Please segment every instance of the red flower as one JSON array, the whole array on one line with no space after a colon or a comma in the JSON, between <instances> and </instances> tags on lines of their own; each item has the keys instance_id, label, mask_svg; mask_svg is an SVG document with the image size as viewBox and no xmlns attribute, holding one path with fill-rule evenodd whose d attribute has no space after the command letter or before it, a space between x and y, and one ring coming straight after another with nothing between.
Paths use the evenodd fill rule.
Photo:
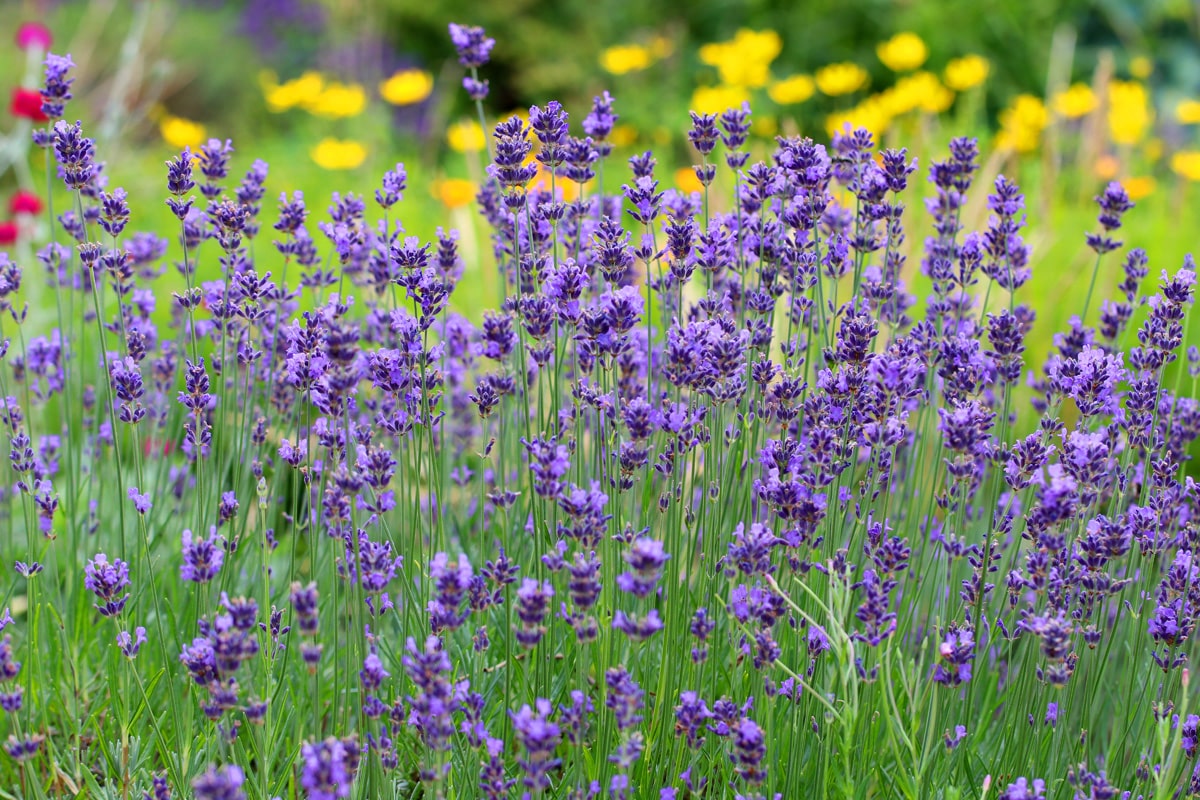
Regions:
<instances>
[{"instance_id":1,"label":"red flower","mask_svg":"<svg viewBox=\"0 0 1200 800\"><path fill-rule=\"evenodd\" d=\"M52 42L51 31L45 26L37 22L26 22L19 27L16 34L15 41L21 50L26 51L32 48L36 48L44 52L48 50Z\"/></svg>"},{"instance_id":2,"label":"red flower","mask_svg":"<svg viewBox=\"0 0 1200 800\"><path fill-rule=\"evenodd\" d=\"M15 116L29 119L35 122L45 122L49 119L42 111L43 98L38 91L18 87L13 90L12 100L10 108L11 113Z\"/></svg>"},{"instance_id":3,"label":"red flower","mask_svg":"<svg viewBox=\"0 0 1200 800\"><path fill-rule=\"evenodd\" d=\"M26 214L35 215L41 212L43 206L39 197L32 192L24 190L20 190L10 198L9 209L11 214Z\"/></svg>"},{"instance_id":4,"label":"red flower","mask_svg":"<svg viewBox=\"0 0 1200 800\"><path fill-rule=\"evenodd\" d=\"M0 246L5 246L14 244L17 240L18 236L18 227L16 222L10 221L0 221Z\"/></svg>"}]
</instances>

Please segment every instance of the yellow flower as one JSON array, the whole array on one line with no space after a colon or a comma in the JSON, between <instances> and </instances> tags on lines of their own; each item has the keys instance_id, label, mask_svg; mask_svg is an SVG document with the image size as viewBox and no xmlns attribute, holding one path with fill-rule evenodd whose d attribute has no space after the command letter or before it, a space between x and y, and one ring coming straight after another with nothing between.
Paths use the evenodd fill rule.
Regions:
<instances>
[{"instance_id":1,"label":"yellow flower","mask_svg":"<svg viewBox=\"0 0 1200 800\"><path fill-rule=\"evenodd\" d=\"M777 119L775 117L767 115L757 115L752 118L751 127L751 132L755 135L764 138L772 138L778 133L779 127Z\"/></svg>"},{"instance_id":2,"label":"yellow flower","mask_svg":"<svg viewBox=\"0 0 1200 800\"><path fill-rule=\"evenodd\" d=\"M964 92L984 82L990 73L990 62L980 55L970 54L950 61L945 70L944 79L947 86L956 92Z\"/></svg>"},{"instance_id":3,"label":"yellow flower","mask_svg":"<svg viewBox=\"0 0 1200 800\"><path fill-rule=\"evenodd\" d=\"M915 110L919 110L933 114L941 113L949 108L954 98L954 93L945 87L932 72L920 71L899 79L894 86L877 96L877 101L883 104L891 116L900 116Z\"/></svg>"},{"instance_id":4,"label":"yellow flower","mask_svg":"<svg viewBox=\"0 0 1200 800\"><path fill-rule=\"evenodd\" d=\"M813 80L809 75L797 74L770 84L767 91L768 95L772 101L780 105L788 105L802 103L811 98L815 90L815 85Z\"/></svg>"},{"instance_id":5,"label":"yellow flower","mask_svg":"<svg viewBox=\"0 0 1200 800\"><path fill-rule=\"evenodd\" d=\"M727 85L754 88L765 86L770 77L769 65L778 55L782 48L782 42L779 34L772 30L756 31L741 28L731 40L703 45L699 52L700 60L704 63L717 68L721 82Z\"/></svg>"},{"instance_id":6,"label":"yellow flower","mask_svg":"<svg viewBox=\"0 0 1200 800\"><path fill-rule=\"evenodd\" d=\"M205 125L200 123L167 114L159 122L160 133L164 141L175 149L196 148L207 140Z\"/></svg>"},{"instance_id":7,"label":"yellow flower","mask_svg":"<svg viewBox=\"0 0 1200 800\"><path fill-rule=\"evenodd\" d=\"M281 84L276 84L274 75L268 72L260 76L266 102L269 110L275 113L280 113L311 102L323 92L325 80L318 72L309 71L294 79Z\"/></svg>"},{"instance_id":8,"label":"yellow flower","mask_svg":"<svg viewBox=\"0 0 1200 800\"><path fill-rule=\"evenodd\" d=\"M447 208L452 209L463 207L472 202L476 194L476 186L468 180L453 178L447 178L435 181L432 187L433 193Z\"/></svg>"},{"instance_id":9,"label":"yellow flower","mask_svg":"<svg viewBox=\"0 0 1200 800\"><path fill-rule=\"evenodd\" d=\"M1180 151L1173 156L1171 162L1171 168L1175 173L1189 181L1200 182L1200 151Z\"/></svg>"},{"instance_id":10,"label":"yellow flower","mask_svg":"<svg viewBox=\"0 0 1200 800\"><path fill-rule=\"evenodd\" d=\"M452 150L462 153L483 151L486 144L484 133L478 122L468 119L464 119L450 125L447 132L447 141Z\"/></svg>"},{"instance_id":11,"label":"yellow flower","mask_svg":"<svg viewBox=\"0 0 1200 800\"><path fill-rule=\"evenodd\" d=\"M698 87L694 92L691 100L690 109L701 114L719 114L731 108L737 108L749 99L749 94L744 88L736 86L718 86L716 87Z\"/></svg>"},{"instance_id":12,"label":"yellow flower","mask_svg":"<svg viewBox=\"0 0 1200 800\"><path fill-rule=\"evenodd\" d=\"M362 113L366 106L367 96L363 86L356 84L329 83L322 92L304 105L305 109L313 115L329 118L347 118L356 116Z\"/></svg>"},{"instance_id":13,"label":"yellow flower","mask_svg":"<svg viewBox=\"0 0 1200 800\"><path fill-rule=\"evenodd\" d=\"M608 140L613 146L618 148L630 146L636 142L638 138L638 134L637 130L634 126L624 123L618 123L613 129Z\"/></svg>"},{"instance_id":14,"label":"yellow flower","mask_svg":"<svg viewBox=\"0 0 1200 800\"><path fill-rule=\"evenodd\" d=\"M1129 68L1131 75L1139 80L1143 80L1147 78L1152 74L1154 66L1153 61L1149 58L1145 56L1137 56L1130 60Z\"/></svg>"},{"instance_id":15,"label":"yellow flower","mask_svg":"<svg viewBox=\"0 0 1200 800\"><path fill-rule=\"evenodd\" d=\"M1110 134L1115 143L1127 145L1135 144L1143 138L1152 120L1145 85L1138 82L1113 81L1109 88L1109 105L1108 118Z\"/></svg>"},{"instance_id":16,"label":"yellow flower","mask_svg":"<svg viewBox=\"0 0 1200 800\"><path fill-rule=\"evenodd\" d=\"M695 173L694 169L687 167L678 169L674 174L674 178L675 186L682 192L689 194L695 192L703 192L704 187Z\"/></svg>"},{"instance_id":17,"label":"yellow flower","mask_svg":"<svg viewBox=\"0 0 1200 800\"><path fill-rule=\"evenodd\" d=\"M1105 154L1098 157L1093 167L1093 172L1099 179L1107 181L1115 178L1121 172L1121 165L1119 160L1114 156L1110 154Z\"/></svg>"},{"instance_id":18,"label":"yellow flower","mask_svg":"<svg viewBox=\"0 0 1200 800\"><path fill-rule=\"evenodd\" d=\"M646 69L652 62L652 53L647 47L635 44L628 45L617 45L604 50L600 57L600 66L607 72L614 75L621 75Z\"/></svg>"},{"instance_id":19,"label":"yellow flower","mask_svg":"<svg viewBox=\"0 0 1200 800\"><path fill-rule=\"evenodd\" d=\"M829 135L842 132L849 126L851 129L864 128L877 137L881 136L891 124L894 116L883 95L873 95L866 98L852 109L830 115L826 119L826 130Z\"/></svg>"},{"instance_id":20,"label":"yellow flower","mask_svg":"<svg viewBox=\"0 0 1200 800\"><path fill-rule=\"evenodd\" d=\"M379 89L381 97L390 104L399 106L410 105L422 102L431 94L433 87L433 78L431 74L425 71L416 69L397 71L389 78L380 84Z\"/></svg>"},{"instance_id":21,"label":"yellow flower","mask_svg":"<svg viewBox=\"0 0 1200 800\"><path fill-rule=\"evenodd\" d=\"M1150 195L1156 189L1156 181L1152 176L1128 177L1121 182L1130 198L1135 201L1140 200Z\"/></svg>"},{"instance_id":22,"label":"yellow flower","mask_svg":"<svg viewBox=\"0 0 1200 800\"><path fill-rule=\"evenodd\" d=\"M327 170L347 170L354 169L361 165L366 157L366 149L361 143L351 140L340 140L332 138L326 138L319 142L310 152L310 156L317 165Z\"/></svg>"},{"instance_id":23,"label":"yellow flower","mask_svg":"<svg viewBox=\"0 0 1200 800\"><path fill-rule=\"evenodd\" d=\"M1095 111L1099 104L1098 99L1090 86L1084 83L1075 83L1065 90L1058 93L1053 99L1053 106L1056 113L1061 116L1068 119L1078 119L1088 115Z\"/></svg>"},{"instance_id":24,"label":"yellow flower","mask_svg":"<svg viewBox=\"0 0 1200 800\"><path fill-rule=\"evenodd\" d=\"M1200 123L1200 100L1190 100L1182 100L1176 107L1175 112L1177 121L1181 124L1188 125L1196 124Z\"/></svg>"},{"instance_id":25,"label":"yellow flower","mask_svg":"<svg viewBox=\"0 0 1200 800\"><path fill-rule=\"evenodd\" d=\"M903 32L897 34L887 41L877 45L877 54L881 62L894 72L904 72L914 70L921 66L926 60L928 56L928 48L921 38L912 32Z\"/></svg>"},{"instance_id":26,"label":"yellow flower","mask_svg":"<svg viewBox=\"0 0 1200 800\"><path fill-rule=\"evenodd\" d=\"M853 93L863 88L866 84L869 77L867 72L860 66L852 62L843 62L828 65L817 71L815 75L815 82L818 89L824 94L830 96L839 96Z\"/></svg>"},{"instance_id":27,"label":"yellow flower","mask_svg":"<svg viewBox=\"0 0 1200 800\"><path fill-rule=\"evenodd\" d=\"M1040 141L1041 134L1048 122L1048 112L1043 102L1035 96L1024 94L1018 96L1008 108L1001 112L1000 119L1002 128L997 138L997 143L1000 147L1014 150L1019 153L1025 153L1035 151Z\"/></svg>"},{"instance_id":28,"label":"yellow flower","mask_svg":"<svg viewBox=\"0 0 1200 800\"><path fill-rule=\"evenodd\" d=\"M673 52L673 44L669 39L663 36L656 36L649 42L649 50L654 59L660 60L669 57Z\"/></svg>"}]
</instances>

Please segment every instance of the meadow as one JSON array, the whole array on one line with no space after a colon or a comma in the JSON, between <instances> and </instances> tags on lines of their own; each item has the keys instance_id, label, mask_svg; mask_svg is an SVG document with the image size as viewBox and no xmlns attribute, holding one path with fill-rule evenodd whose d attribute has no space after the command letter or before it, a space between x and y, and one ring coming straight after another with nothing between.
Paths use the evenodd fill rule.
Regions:
<instances>
[{"instance_id":1,"label":"meadow","mask_svg":"<svg viewBox=\"0 0 1200 800\"><path fill-rule=\"evenodd\" d=\"M520 114L497 115L487 81L495 41L481 28L449 23L443 42L464 107L451 156L397 163L386 145L290 132L230 142L181 117L158 117L159 140L139 150L101 137L102 122L75 113L75 63L30 32L23 51L39 77L21 179L38 188L0 262L0 439L7 448L0 560L13 566L0 601L0 796L18 798L699 798L1174 798L1200 794L1200 715L1189 672L1200 600L1200 504L1191 460L1200 431L1190 150L1150 158L1128 89L1102 71L1089 91L1063 86L1040 111L1015 98L991 135L967 77L942 110L905 104L930 90L910 38L889 38L878 56L900 75L892 89L844 104L803 136L794 118L756 129L755 91L796 100L808 75L764 77L771 37L748 31L699 52L721 83L697 87L660 159L643 145L655 132L621 132L622 95L603 92L576 108L547 98ZM358 106L353 87L264 75L259 88L271 111ZM605 52L609 74L668 55L651 41ZM857 77L846 64L808 80L830 99ZM387 103L432 91L407 72Z\"/></svg>"}]
</instances>

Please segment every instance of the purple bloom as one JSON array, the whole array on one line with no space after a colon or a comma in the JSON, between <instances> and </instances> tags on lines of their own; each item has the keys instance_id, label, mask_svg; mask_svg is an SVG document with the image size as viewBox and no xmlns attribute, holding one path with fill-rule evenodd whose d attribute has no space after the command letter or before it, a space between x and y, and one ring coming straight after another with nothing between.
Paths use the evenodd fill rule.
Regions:
<instances>
[{"instance_id":1,"label":"purple bloom","mask_svg":"<svg viewBox=\"0 0 1200 800\"><path fill-rule=\"evenodd\" d=\"M1005 790L999 795L999 800L1044 800L1045 782L1040 779L1029 780L1024 777L1020 777L1013 783L1009 784Z\"/></svg>"},{"instance_id":2,"label":"purple bloom","mask_svg":"<svg viewBox=\"0 0 1200 800\"><path fill-rule=\"evenodd\" d=\"M339 800L350 796L361 754L359 746L354 739L341 739L329 737L322 741L304 744L301 750L302 765L301 784L310 800Z\"/></svg>"},{"instance_id":3,"label":"purple bloom","mask_svg":"<svg viewBox=\"0 0 1200 800\"><path fill-rule=\"evenodd\" d=\"M190 530L185 529L182 534L182 551L183 559L180 569L180 575L182 580L198 583L207 583L216 577L222 567L225 553L225 539L217 535L215 527L212 527L208 539L194 537Z\"/></svg>"},{"instance_id":4,"label":"purple bloom","mask_svg":"<svg viewBox=\"0 0 1200 800\"><path fill-rule=\"evenodd\" d=\"M472 67L477 68L487 63L491 51L495 44L495 40L487 37L483 28L478 26L466 26L453 23L449 23L449 33L452 42L458 54L459 63L466 67Z\"/></svg>"},{"instance_id":5,"label":"purple bloom","mask_svg":"<svg viewBox=\"0 0 1200 800\"><path fill-rule=\"evenodd\" d=\"M94 159L94 140L83 136L81 121L71 125L60 119L54 126L54 142L55 156L60 169L60 174L68 189L76 191L87 189L91 184L98 171Z\"/></svg>"},{"instance_id":6,"label":"purple bloom","mask_svg":"<svg viewBox=\"0 0 1200 800\"><path fill-rule=\"evenodd\" d=\"M126 657L131 659L135 658L142 644L146 643L147 639L145 627L139 626L135 628L133 637L128 631L122 631L118 633L116 641L119 648Z\"/></svg>"},{"instance_id":7,"label":"purple bloom","mask_svg":"<svg viewBox=\"0 0 1200 800\"><path fill-rule=\"evenodd\" d=\"M550 787L548 773L562 761L552 756L561 738L560 728L549 720L553 705L547 700L537 698L534 709L525 704L518 712L510 712L514 732L524 751L523 755L518 757L518 763L523 771L522 784L535 793L539 793Z\"/></svg>"},{"instance_id":8,"label":"purple bloom","mask_svg":"<svg viewBox=\"0 0 1200 800\"><path fill-rule=\"evenodd\" d=\"M137 487L130 487L128 490L128 497L133 503L138 514L145 515L152 508L152 504L149 495L140 493Z\"/></svg>"},{"instance_id":9,"label":"purple bloom","mask_svg":"<svg viewBox=\"0 0 1200 800\"><path fill-rule=\"evenodd\" d=\"M87 563L85 571L85 587L94 593L100 602L94 605L102 616L115 616L122 611L130 595L126 593L120 596L121 591L130 585L128 564L118 558L110 563L104 553L100 553Z\"/></svg>"},{"instance_id":10,"label":"purple bloom","mask_svg":"<svg viewBox=\"0 0 1200 800\"><path fill-rule=\"evenodd\" d=\"M947 685L954 686L970 681L972 674L972 662L975 658L973 633L970 628L951 627L947 632L944 640L939 646L939 656L942 662L934 667L933 681Z\"/></svg>"},{"instance_id":11,"label":"purple bloom","mask_svg":"<svg viewBox=\"0 0 1200 800\"><path fill-rule=\"evenodd\" d=\"M635 541L623 557L631 569L617 576L617 586L622 591L630 593L638 597L647 597L656 590L663 566L670 557L664 551L662 542L643 537Z\"/></svg>"},{"instance_id":12,"label":"purple bloom","mask_svg":"<svg viewBox=\"0 0 1200 800\"><path fill-rule=\"evenodd\" d=\"M75 65L69 55L59 55L48 53L44 61L44 82L41 92L43 101L41 110L43 114L53 120L61 119L65 110L65 102L73 97L70 89L75 80L66 76Z\"/></svg>"},{"instance_id":13,"label":"purple bloom","mask_svg":"<svg viewBox=\"0 0 1200 800\"><path fill-rule=\"evenodd\" d=\"M221 767L211 767L192 782L192 791L196 800L245 800L246 795L242 789L245 779L243 771L234 764Z\"/></svg>"}]
</instances>

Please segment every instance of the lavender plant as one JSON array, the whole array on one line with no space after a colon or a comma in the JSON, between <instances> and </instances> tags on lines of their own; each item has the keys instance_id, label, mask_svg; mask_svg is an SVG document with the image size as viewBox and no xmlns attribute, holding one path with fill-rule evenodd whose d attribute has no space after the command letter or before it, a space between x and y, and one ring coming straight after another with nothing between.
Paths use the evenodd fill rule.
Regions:
<instances>
[{"instance_id":1,"label":"lavender plant","mask_svg":"<svg viewBox=\"0 0 1200 800\"><path fill-rule=\"evenodd\" d=\"M961 797L1046 798L1177 797L1200 792L1188 672L1200 599L1200 497L1185 469L1200 426L1198 351L1176 364L1190 325L1196 269L1191 261L1149 283L1149 254L1126 251L1121 285L1088 326L1093 287L1044 365L1024 358L1036 313L1018 295L1031 274L1023 195L1006 177L976 188L977 143L956 138L946 158L922 169L901 150L877 150L869 132L846 130L830 146L786 137L761 161L746 146L750 108L691 118L702 194L661 190L652 153L632 157L620 195L603 189L616 101L603 94L573 136L569 111L554 101L496 125L480 205L504 295L475 325L454 308L454 291L470 270L451 231L428 243L403 235L404 166L389 170L374 193L336 195L318 223L301 194L281 195L273 223L262 210L269 172L261 161L232 186L232 143L214 140L167 163L165 190L178 230L135 233L136 207L107 181L84 123L59 120L36 134L70 199L33 268L0 255L7 535L0 544L15 567L0 620L0 701L7 733L4 785L20 796L272 797ZM906 191L920 172L933 184L919 269L933 290L922 302L909 292ZM483 106L490 41L481 29L450 26L471 98ZM1116 183L1098 196L1100 232L1079 237L1099 258L1125 248L1114 236L1132 203ZM21 292L31 280L50 282L58 326L31 330ZM47 58L47 114L58 119L70 97L69 57ZM963 209L982 193L991 215L984 231L963 231ZM566 201L559 180L580 188Z\"/></svg>"}]
</instances>

